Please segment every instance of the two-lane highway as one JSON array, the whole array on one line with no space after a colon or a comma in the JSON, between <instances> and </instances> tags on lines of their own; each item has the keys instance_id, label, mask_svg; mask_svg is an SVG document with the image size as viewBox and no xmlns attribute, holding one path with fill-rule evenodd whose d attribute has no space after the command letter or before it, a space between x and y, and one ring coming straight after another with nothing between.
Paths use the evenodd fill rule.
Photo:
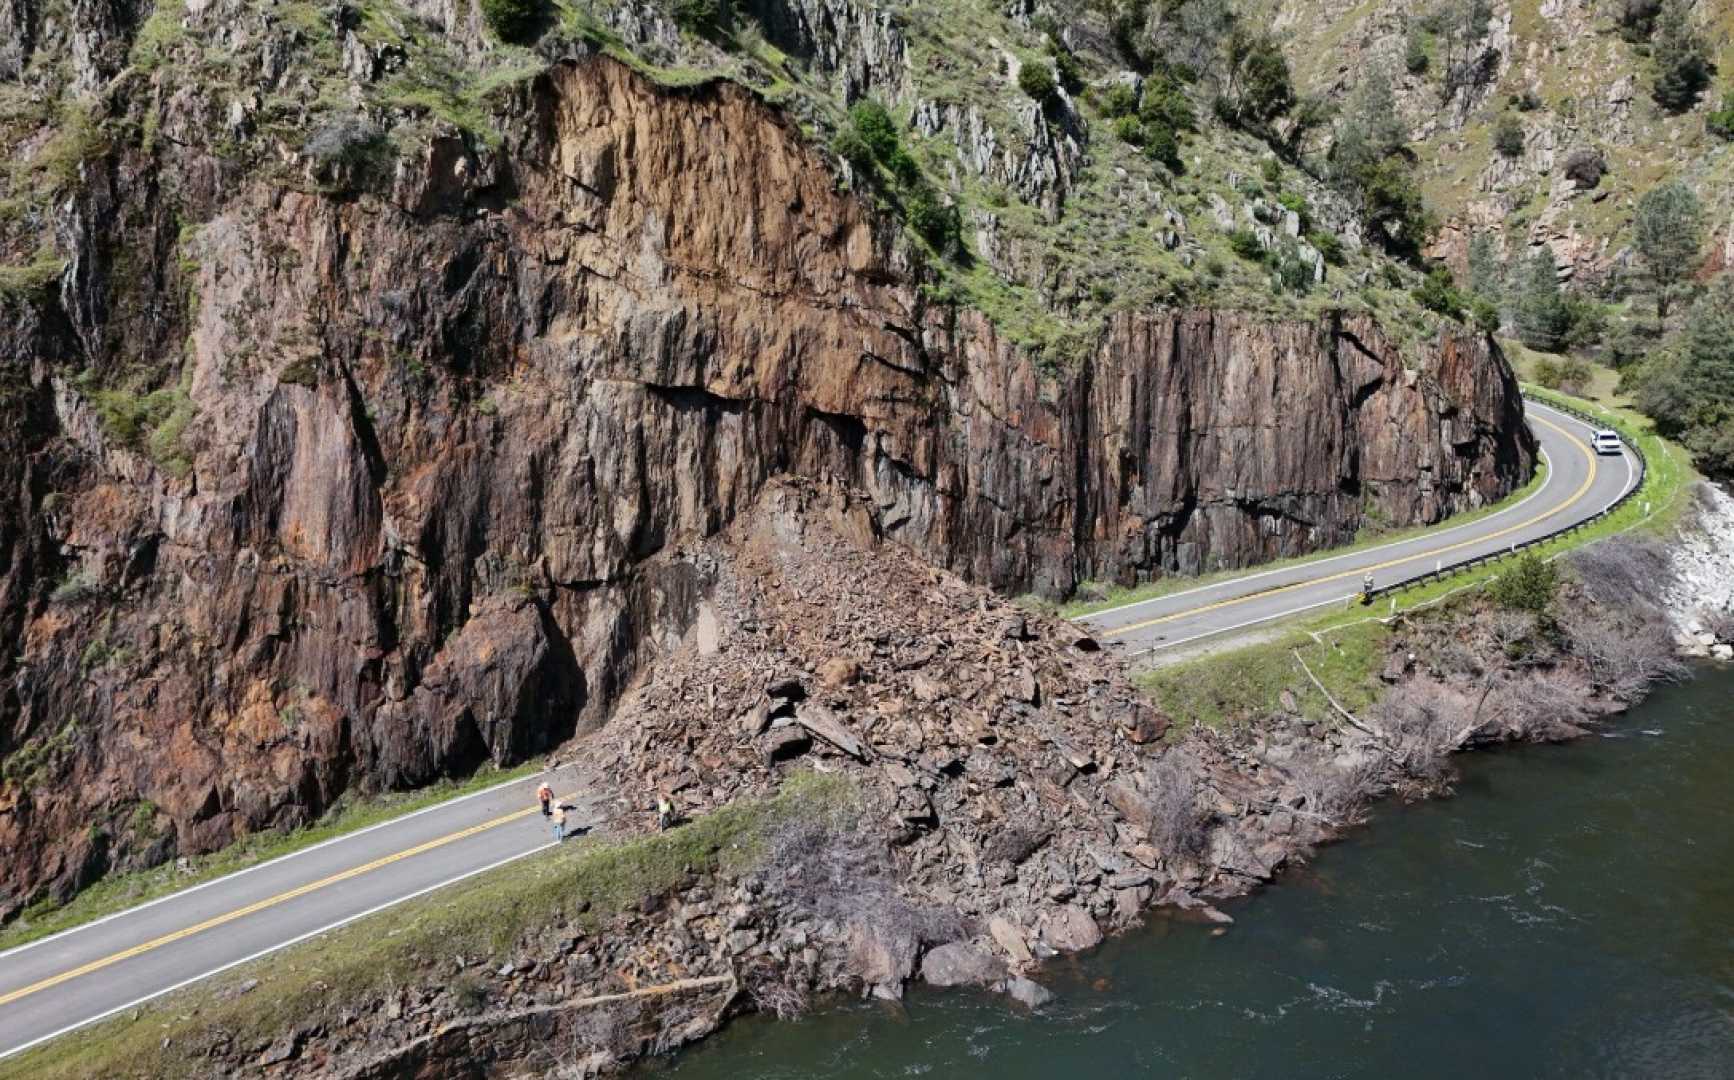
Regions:
<instances>
[{"instance_id":1,"label":"two-lane highway","mask_svg":"<svg viewBox=\"0 0 1734 1080\"><path fill-rule=\"evenodd\" d=\"M1527 400L1528 416L1549 467L1541 488L1515 504L1467 525L1444 526L1407 540L1240 577L1102 611L1082 619L1105 641L1123 644L1126 656L1140 656L1251 628L1319 608L1346 602L1359 594L1365 575L1372 574L1376 584L1386 584L1485 554L1499 552L1590 517L1616 502L1640 477L1629 452L1598 457L1588 445L1593 429L1571 416Z\"/></svg>"},{"instance_id":2,"label":"two-lane highway","mask_svg":"<svg viewBox=\"0 0 1734 1080\"><path fill-rule=\"evenodd\" d=\"M470 795L0 954L0 1058L353 920L553 845L533 802L538 777ZM1515 544L1590 517L1617 500L1638 476L1630 460L1592 455L1585 424L1531 402L1528 413L1550 465L1544 486L1517 504L1473 523L1442 527L1418 538L1242 577L1107 611L1084 620L1104 639L1126 643L1133 654L1169 648L1347 600L1358 592L1364 573L1389 581ZM573 803L581 781L568 773L549 777L563 800Z\"/></svg>"},{"instance_id":3,"label":"two-lane highway","mask_svg":"<svg viewBox=\"0 0 1734 1080\"><path fill-rule=\"evenodd\" d=\"M553 846L551 832L534 802L541 775L457 799L305 850L0 954L0 1058L167 992L478 873ZM581 807L573 823L590 822L571 770L559 770L547 777L563 802Z\"/></svg>"}]
</instances>

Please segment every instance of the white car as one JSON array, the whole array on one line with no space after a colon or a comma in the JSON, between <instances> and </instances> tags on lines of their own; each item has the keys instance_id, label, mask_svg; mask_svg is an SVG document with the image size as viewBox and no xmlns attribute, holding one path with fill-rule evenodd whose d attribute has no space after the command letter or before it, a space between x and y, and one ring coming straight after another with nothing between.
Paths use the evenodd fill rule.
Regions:
<instances>
[{"instance_id":1,"label":"white car","mask_svg":"<svg viewBox=\"0 0 1734 1080\"><path fill-rule=\"evenodd\" d=\"M1593 433L1590 442L1596 453L1600 455L1619 455L1623 453L1623 442L1615 432L1607 430L1598 430Z\"/></svg>"}]
</instances>

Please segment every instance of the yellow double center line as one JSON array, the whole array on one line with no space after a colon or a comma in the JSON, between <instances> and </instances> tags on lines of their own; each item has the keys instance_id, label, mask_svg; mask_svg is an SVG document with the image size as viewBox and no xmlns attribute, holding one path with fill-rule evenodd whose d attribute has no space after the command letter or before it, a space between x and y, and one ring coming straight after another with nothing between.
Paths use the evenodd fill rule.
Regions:
<instances>
[{"instance_id":1,"label":"yellow double center line","mask_svg":"<svg viewBox=\"0 0 1734 1080\"><path fill-rule=\"evenodd\" d=\"M507 823L538 813L540 807L533 807L494 819L295 888L93 961L0 996L0 1007L25 997L259 912L282 904L329 886L343 882L395 863L465 839Z\"/></svg>"},{"instance_id":2,"label":"yellow double center line","mask_svg":"<svg viewBox=\"0 0 1734 1080\"><path fill-rule=\"evenodd\" d=\"M146 953L334 885L537 813L536 806L503 816L295 888L69 970L0 996L1 1006ZM1499 532L1368 567L1357 568L1320 579L1283 586L1106 631L1102 635L1112 637L1281 593L1368 573L1495 540L1553 517L1579 502L1593 486L1597 471L1596 458L1567 431L1534 415L1530 418L1556 431L1576 445L1589 462L1589 475L1579 489L1559 507Z\"/></svg>"},{"instance_id":3,"label":"yellow double center line","mask_svg":"<svg viewBox=\"0 0 1734 1080\"><path fill-rule=\"evenodd\" d=\"M1152 627L1300 589L1355 577L1483 544L1516 533L1562 513L1583 499L1594 485L1598 470L1597 458L1576 438L1558 425L1532 414L1529 418L1565 436L1588 459L1589 471L1583 483L1567 500L1551 510L1497 532L1370 566L1355 568L1325 577L1254 592L1245 595L1099 632L1099 636L1106 638L1118 637Z\"/></svg>"}]
</instances>

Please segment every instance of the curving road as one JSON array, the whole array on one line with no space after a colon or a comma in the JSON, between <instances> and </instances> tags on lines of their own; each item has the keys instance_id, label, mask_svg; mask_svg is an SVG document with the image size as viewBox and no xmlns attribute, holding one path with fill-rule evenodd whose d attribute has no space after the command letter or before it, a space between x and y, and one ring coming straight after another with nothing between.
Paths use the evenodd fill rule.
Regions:
<instances>
[{"instance_id":1,"label":"curving road","mask_svg":"<svg viewBox=\"0 0 1734 1080\"><path fill-rule=\"evenodd\" d=\"M0 954L0 1059L173 990L370 914L552 846L550 835L533 805L537 776L430 808ZM1619 498L1638 475L1630 459L1596 458L1587 450L1588 427L1571 418L1531 402L1530 417L1550 466L1544 486L1521 502L1474 523L1440 528L1418 538L1266 572L1101 612L1084 620L1100 637L1141 655L1252 627L1351 598L1368 571L1387 581L1512 545L1593 515ZM564 801L577 803L581 780L559 770L548 777ZM595 809L584 808L578 820L595 821Z\"/></svg>"},{"instance_id":2,"label":"curving road","mask_svg":"<svg viewBox=\"0 0 1734 1080\"><path fill-rule=\"evenodd\" d=\"M1241 577L1095 613L1081 620L1103 640L1123 647L1128 657L1139 657L1266 624L1318 608L1342 604L1359 594L1364 576L1372 573L1376 584L1390 583L1481 555L1498 552L1595 515L1618 500L1638 479L1638 470L1628 451L1599 457L1587 446L1592 427L1535 401L1526 401L1528 416L1549 468L1542 486L1521 501L1465 526L1446 525L1411 539Z\"/></svg>"}]
</instances>

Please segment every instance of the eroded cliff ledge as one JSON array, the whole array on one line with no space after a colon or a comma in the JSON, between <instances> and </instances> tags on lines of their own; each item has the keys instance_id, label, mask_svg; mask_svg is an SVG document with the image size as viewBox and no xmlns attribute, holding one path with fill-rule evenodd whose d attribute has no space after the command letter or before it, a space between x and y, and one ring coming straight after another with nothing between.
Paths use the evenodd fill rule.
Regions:
<instances>
[{"instance_id":1,"label":"eroded cliff ledge","mask_svg":"<svg viewBox=\"0 0 1734 1080\"><path fill-rule=\"evenodd\" d=\"M101 161L64 227L76 256L58 301L24 308L0 333L16 425L0 462L0 630L4 630L0 914L118 867L214 848L244 831L305 821L351 785L411 785L545 749L602 719L650 658L685 630L708 579L696 542L721 530L778 474L833 478L866 493L882 536L999 590L1064 593L1076 583L1248 563L1346 541L1369 519L1408 525L1497 498L1527 478L1533 457L1511 371L1481 339L1445 339L1419 367L1407 367L1369 319L1279 325L1210 310L1124 315L1076 370L1045 372L974 314L924 300L925 273L893 227L848 193L787 121L732 84L662 91L609 60L559 64L517 93L498 149L439 139L379 196L232 176L167 122L155 156L123 152ZM116 428L118 372L131 365L160 373L148 434ZM180 233L170 195L203 225Z\"/></svg>"}]
</instances>

